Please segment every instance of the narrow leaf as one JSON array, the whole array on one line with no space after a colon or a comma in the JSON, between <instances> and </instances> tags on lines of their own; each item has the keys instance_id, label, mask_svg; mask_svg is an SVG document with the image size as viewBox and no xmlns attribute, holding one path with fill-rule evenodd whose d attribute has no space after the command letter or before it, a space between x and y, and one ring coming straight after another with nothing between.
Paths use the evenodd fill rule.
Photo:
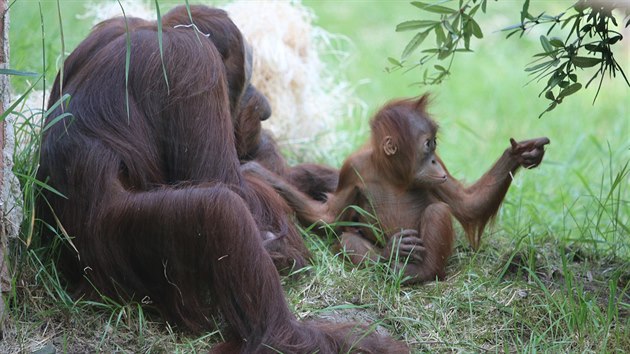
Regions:
<instances>
[{"instance_id":1,"label":"narrow leaf","mask_svg":"<svg viewBox=\"0 0 630 354\"><path fill-rule=\"evenodd\" d=\"M451 26L451 24L445 21L443 24L443 25L447 30L449 32L454 35L459 36L458 30L457 32L454 27Z\"/></svg>"},{"instance_id":2,"label":"narrow leaf","mask_svg":"<svg viewBox=\"0 0 630 354\"><path fill-rule=\"evenodd\" d=\"M407 21L400 23L396 26L396 32L408 31L409 30L414 30L422 28L434 26L434 25L439 24L439 21L425 20L414 20L410 21Z\"/></svg>"},{"instance_id":3,"label":"narrow leaf","mask_svg":"<svg viewBox=\"0 0 630 354\"><path fill-rule=\"evenodd\" d=\"M582 84L578 83L574 83L563 89L558 95L559 98L566 97L575 93L581 89L582 88Z\"/></svg>"},{"instance_id":4,"label":"narrow leaf","mask_svg":"<svg viewBox=\"0 0 630 354\"><path fill-rule=\"evenodd\" d=\"M472 8L468 15L471 17L473 17L476 13L480 7L480 5L478 4Z\"/></svg>"},{"instance_id":5,"label":"narrow leaf","mask_svg":"<svg viewBox=\"0 0 630 354\"><path fill-rule=\"evenodd\" d=\"M550 60L530 67L528 67L524 70L527 72L535 71L548 66L553 65L551 64L555 61L554 60Z\"/></svg>"},{"instance_id":6,"label":"narrow leaf","mask_svg":"<svg viewBox=\"0 0 630 354\"><path fill-rule=\"evenodd\" d=\"M547 112L549 112L556 108L557 104L555 101L551 103L546 110L541 113L538 118L540 118Z\"/></svg>"},{"instance_id":7,"label":"narrow leaf","mask_svg":"<svg viewBox=\"0 0 630 354\"><path fill-rule=\"evenodd\" d=\"M387 60L392 64L399 67L402 66L401 62L395 59L396 58L388 57Z\"/></svg>"},{"instance_id":8,"label":"narrow leaf","mask_svg":"<svg viewBox=\"0 0 630 354\"><path fill-rule=\"evenodd\" d=\"M40 74L33 72L20 71L12 69L0 69L0 75L12 75L17 76L34 77L38 77L41 75Z\"/></svg>"},{"instance_id":9,"label":"narrow leaf","mask_svg":"<svg viewBox=\"0 0 630 354\"><path fill-rule=\"evenodd\" d=\"M519 30L515 30L513 31L506 36L506 39L508 39L515 34L521 31Z\"/></svg>"},{"instance_id":10,"label":"narrow leaf","mask_svg":"<svg viewBox=\"0 0 630 354\"><path fill-rule=\"evenodd\" d=\"M421 43L425 40L428 35L430 31L424 31L426 32L421 32L417 33L407 45L404 50L402 54L401 59L405 59L406 58L416 50Z\"/></svg>"},{"instance_id":11,"label":"narrow leaf","mask_svg":"<svg viewBox=\"0 0 630 354\"><path fill-rule=\"evenodd\" d=\"M554 50L548 39L543 35L540 36L540 41L542 46L546 53L552 53Z\"/></svg>"},{"instance_id":12,"label":"narrow leaf","mask_svg":"<svg viewBox=\"0 0 630 354\"><path fill-rule=\"evenodd\" d=\"M470 32L468 32L464 34L464 45L466 50L470 50L470 42L471 36Z\"/></svg>"},{"instance_id":13,"label":"narrow leaf","mask_svg":"<svg viewBox=\"0 0 630 354\"><path fill-rule=\"evenodd\" d=\"M507 27L501 29L501 31L508 31L516 29L523 29L524 27L525 26L521 23L517 23L519 24L514 24Z\"/></svg>"},{"instance_id":14,"label":"narrow leaf","mask_svg":"<svg viewBox=\"0 0 630 354\"><path fill-rule=\"evenodd\" d=\"M479 39L483 38L483 33L479 25L476 21L471 18L469 20L471 25L472 33L475 37Z\"/></svg>"},{"instance_id":15,"label":"narrow leaf","mask_svg":"<svg viewBox=\"0 0 630 354\"><path fill-rule=\"evenodd\" d=\"M453 9L443 6L431 4L427 4L422 2L415 1L411 3L414 6L426 11L435 13L444 14L452 14L457 12L457 10Z\"/></svg>"},{"instance_id":16,"label":"narrow leaf","mask_svg":"<svg viewBox=\"0 0 630 354\"><path fill-rule=\"evenodd\" d=\"M44 118L46 118L59 107L62 106L62 110L63 112L66 106L67 106L69 101L72 97L68 94L64 94L61 98L56 101L44 114Z\"/></svg>"},{"instance_id":17,"label":"narrow leaf","mask_svg":"<svg viewBox=\"0 0 630 354\"><path fill-rule=\"evenodd\" d=\"M547 89L551 90L563 80L564 76L563 74L559 75L552 75L548 81L546 89Z\"/></svg>"},{"instance_id":18,"label":"narrow leaf","mask_svg":"<svg viewBox=\"0 0 630 354\"><path fill-rule=\"evenodd\" d=\"M65 199L69 199L66 196L52 187L43 182L38 180L32 176L23 174L16 171L13 171L15 175L22 178L27 179L40 187L49 191L52 193Z\"/></svg>"},{"instance_id":19,"label":"narrow leaf","mask_svg":"<svg viewBox=\"0 0 630 354\"><path fill-rule=\"evenodd\" d=\"M553 92L550 90L548 90L545 94L545 98L546 98L553 101L554 100L555 100Z\"/></svg>"},{"instance_id":20,"label":"narrow leaf","mask_svg":"<svg viewBox=\"0 0 630 354\"><path fill-rule=\"evenodd\" d=\"M559 38L555 37L549 40L549 43L554 47L558 48L562 48L564 47L564 43Z\"/></svg>"},{"instance_id":21,"label":"narrow leaf","mask_svg":"<svg viewBox=\"0 0 630 354\"><path fill-rule=\"evenodd\" d=\"M439 51L438 55L438 59L441 60L442 60L450 56L453 52L449 50L445 50L443 49Z\"/></svg>"},{"instance_id":22,"label":"narrow leaf","mask_svg":"<svg viewBox=\"0 0 630 354\"><path fill-rule=\"evenodd\" d=\"M616 43L623 38L622 37L621 35L620 35L619 35L612 37L608 38L605 42L610 45L614 45Z\"/></svg>"},{"instance_id":23,"label":"narrow leaf","mask_svg":"<svg viewBox=\"0 0 630 354\"><path fill-rule=\"evenodd\" d=\"M125 22L126 44L125 69L125 84L126 104L127 122L129 125L130 119L129 93L129 74L131 54L131 42L129 29L126 14L123 6L119 0L117 1L121 9L123 14L123 18Z\"/></svg>"},{"instance_id":24,"label":"narrow leaf","mask_svg":"<svg viewBox=\"0 0 630 354\"><path fill-rule=\"evenodd\" d=\"M587 44L584 46L587 51L592 52L602 52L602 48L598 45L592 44Z\"/></svg>"},{"instance_id":25,"label":"narrow leaf","mask_svg":"<svg viewBox=\"0 0 630 354\"><path fill-rule=\"evenodd\" d=\"M580 57L576 56L571 58L571 62L577 67L583 68L592 67L601 63L602 59L598 58L586 57Z\"/></svg>"},{"instance_id":26,"label":"narrow leaf","mask_svg":"<svg viewBox=\"0 0 630 354\"><path fill-rule=\"evenodd\" d=\"M436 45L439 47L441 47L446 40L446 36L442 27L443 26L437 26L435 27Z\"/></svg>"},{"instance_id":27,"label":"narrow leaf","mask_svg":"<svg viewBox=\"0 0 630 354\"><path fill-rule=\"evenodd\" d=\"M440 65L434 65L434 68L439 71L443 72L447 72L447 69Z\"/></svg>"},{"instance_id":28,"label":"narrow leaf","mask_svg":"<svg viewBox=\"0 0 630 354\"><path fill-rule=\"evenodd\" d=\"M523 6L521 12L521 23L523 23L525 19L527 19L531 18L531 16L528 11L530 2L530 0L526 0L525 2L524 0Z\"/></svg>"},{"instance_id":29,"label":"narrow leaf","mask_svg":"<svg viewBox=\"0 0 630 354\"><path fill-rule=\"evenodd\" d=\"M48 130L53 126L63 119L67 117L75 118L74 117L71 112L65 112L67 113L63 113L57 116L46 124L42 130L44 132Z\"/></svg>"},{"instance_id":30,"label":"narrow leaf","mask_svg":"<svg viewBox=\"0 0 630 354\"><path fill-rule=\"evenodd\" d=\"M59 24L61 47L60 57L61 55L59 74L59 92L63 95L63 88L65 68L65 39L63 29L63 24L61 12L61 8L59 0L57 0L57 9Z\"/></svg>"},{"instance_id":31,"label":"narrow leaf","mask_svg":"<svg viewBox=\"0 0 630 354\"><path fill-rule=\"evenodd\" d=\"M160 57L162 62L162 66L164 78L167 86L167 92L170 93L170 87L168 78L164 61L163 44L163 40L162 42L163 37L162 22L160 10L158 0L155 0L156 12L157 18L158 46L159 44Z\"/></svg>"},{"instance_id":32,"label":"narrow leaf","mask_svg":"<svg viewBox=\"0 0 630 354\"><path fill-rule=\"evenodd\" d=\"M18 105L24 100L25 100L28 95L44 76L45 75L41 75L37 80L37 81L30 86L17 100L0 115L0 122L4 122L4 121L9 114L13 112Z\"/></svg>"}]
</instances>

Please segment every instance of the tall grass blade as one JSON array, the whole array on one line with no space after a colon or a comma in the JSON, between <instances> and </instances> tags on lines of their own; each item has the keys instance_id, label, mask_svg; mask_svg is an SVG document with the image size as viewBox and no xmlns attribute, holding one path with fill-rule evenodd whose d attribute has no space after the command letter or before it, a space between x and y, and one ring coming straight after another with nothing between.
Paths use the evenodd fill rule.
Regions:
<instances>
[{"instance_id":1,"label":"tall grass blade","mask_svg":"<svg viewBox=\"0 0 630 354\"><path fill-rule=\"evenodd\" d=\"M43 75L39 77L37 81L28 88L24 94L22 94L0 117L0 122L3 122L9 114L11 114L19 104L27 98L29 93L30 93L36 84L42 79Z\"/></svg>"},{"instance_id":2,"label":"tall grass blade","mask_svg":"<svg viewBox=\"0 0 630 354\"><path fill-rule=\"evenodd\" d=\"M0 68L0 75L12 75L17 76L32 77L36 77L40 76L40 74L33 72L20 71L12 69L4 69Z\"/></svg>"},{"instance_id":3,"label":"tall grass blade","mask_svg":"<svg viewBox=\"0 0 630 354\"><path fill-rule=\"evenodd\" d=\"M157 0L155 0L157 19L158 42L160 54L161 59L164 78L167 86L167 93L171 94L170 93L170 87L168 78L164 61L163 44L163 32L161 14L159 5Z\"/></svg>"},{"instance_id":4,"label":"tall grass blade","mask_svg":"<svg viewBox=\"0 0 630 354\"><path fill-rule=\"evenodd\" d=\"M129 74L131 51L131 42L129 29L126 14L124 8L119 0L117 1L121 9L125 23L126 52L125 61L125 85L126 103L127 123L130 124L130 118L129 95Z\"/></svg>"},{"instance_id":5,"label":"tall grass blade","mask_svg":"<svg viewBox=\"0 0 630 354\"><path fill-rule=\"evenodd\" d=\"M46 78L45 76L47 71L46 58L45 34L45 28L42 8L41 6L41 2L38 2L39 7L40 23L41 29L42 61L42 90L45 94L47 88L46 87ZM42 97L42 110L45 110L46 100L45 98L47 96L44 94Z\"/></svg>"},{"instance_id":6,"label":"tall grass blade","mask_svg":"<svg viewBox=\"0 0 630 354\"><path fill-rule=\"evenodd\" d=\"M188 0L185 0L185 6L191 23L195 29L197 28L193 21L192 14L190 9L190 5ZM196 37L201 45L202 44L201 39L198 32L200 31L196 30L194 31L196 36Z\"/></svg>"},{"instance_id":7,"label":"tall grass blade","mask_svg":"<svg viewBox=\"0 0 630 354\"><path fill-rule=\"evenodd\" d=\"M59 91L63 96L64 69L65 61L65 42L63 28L61 9L59 0L57 0L57 8L59 24L61 48L61 54L59 76ZM62 109L63 112L63 106Z\"/></svg>"}]
</instances>

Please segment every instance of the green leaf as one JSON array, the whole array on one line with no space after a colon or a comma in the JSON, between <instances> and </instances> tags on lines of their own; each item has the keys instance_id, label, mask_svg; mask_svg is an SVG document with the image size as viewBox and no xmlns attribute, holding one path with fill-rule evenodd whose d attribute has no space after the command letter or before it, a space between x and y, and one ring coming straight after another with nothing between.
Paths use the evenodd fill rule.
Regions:
<instances>
[{"instance_id":1,"label":"green leaf","mask_svg":"<svg viewBox=\"0 0 630 354\"><path fill-rule=\"evenodd\" d=\"M480 4L478 4L472 8L468 15L471 17L473 17L476 13L480 7Z\"/></svg>"},{"instance_id":2,"label":"green leaf","mask_svg":"<svg viewBox=\"0 0 630 354\"><path fill-rule=\"evenodd\" d=\"M592 67L601 63L602 59L598 58L586 57L582 57L574 56L576 57L571 57L571 61L576 67L583 68Z\"/></svg>"},{"instance_id":3,"label":"green leaf","mask_svg":"<svg viewBox=\"0 0 630 354\"><path fill-rule=\"evenodd\" d=\"M524 27L525 26L521 23L517 23L519 24L514 24L507 27L502 28L501 31L508 31L518 29L523 29Z\"/></svg>"},{"instance_id":4,"label":"green leaf","mask_svg":"<svg viewBox=\"0 0 630 354\"><path fill-rule=\"evenodd\" d=\"M455 30L455 28L451 26L451 24L445 21L444 23L443 21L443 25L447 30L447 31L454 35L459 36L459 32Z\"/></svg>"},{"instance_id":5,"label":"green leaf","mask_svg":"<svg viewBox=\"0 0 630 354\"><path fill-rule=\"evenodd\" d=\"M545 94L545 98L546 98L553 101L554 100L555 100L553 92L550 90L548 90Z\"/></svg>"},{"instance_id":6,"label":"green leaf","mask_svg":"<svg viewBox=\"0 0 630 354\"><path fill-rule=\"evenodd\" d=\"M549 42L553 47L559 48L563 48L564 46L564 44L562 40L556 37L554 37L550 39Z\"/></svg>"},{"instance_id":7,"label":"green leaf","mask_svg":"<svg viewBox=\"0 0 630 354\"><path fill-rule=\"evenodd\" d=\"M411 3L414 6L426 11L435 13L444 14L452 14L457 12L457 10L453 9L443 6L431 4L427 4L422 2L415 1Z\"/></svg>"},{"instance_id":8,"label":"green leaf","mask_svg":"<svg viewBox=\"0 0 630 354\"><path fill-rule=\"evenodd\" d=\"M129 91L129 75L131 55L131 44L130 33L126 13L123 6L119 0L117 0L123 14L123 18L125 22L125 31L126 35L125 36L126 44L125 67L125 85L126 105L127 121L129 125L130 119Z\"/></svg>"},{"instance_id":9,"label":"green leaf","mask_svg":"<svg viewBox=\"0 0 630 354\"><path fill-rule=\"evenodd\" d=\"M65 199L69 199L67 197L60 192L45 183L34 178L30 175L27 175L14 171L14 174L19 177L31 180L34 183L40 187L49 191Z\"/></svg>"},{"instance_id":10,"label":"green leaf","mask_svg":"<svg viewBox=\"0 0 630 354\"><path fill-rule=\"evenodd\" d=\"M516 29L518 30L515 30L510 33L506 36L506 39L508 39L515 34L520 32L520 30Z\"/></svg>"},{"instance_id":11,"label":"green leaf","mask_svg":"<svg viewBox=\"0 0 630 354\"><path fill-rule=\"evenodd\" d=\"M565 88L558 94L558 98L561 98L566 97L575 93L581 89L582 88L582 84L578 83L574 83Z\"/></svg>"},{"instance_id":12,"label":"green leaf","mask_svg":"<svg viewBox=\"0 0 630 354\"><path fill-rule=\"evenodd\" d=\"M611 21L614 25L614 26L618 26L618 25L617 21L615 17L611 15L610 17L609 17ZM612 3L614 4L612 5L618 5L616 4Z\"/></svg>"},{"instance_id":13,"label":"green leaf","mask_svg":"<svg viewBox=\"0 0 630 354\"><path fill-rule=\"evenodd\" d=\"M530 2L530 0L526 0L525 2L524 0L523 6L521 12L521 23L523 23L525 19L531 19L532 16L530 15L528 11Z\"/></svg>"},{"instance_id":14,"label":"green leaf","mask_svg":"<svg viewBox=\"0 0 630 354\"><path fill-rule=\"evenodd\" d=\"M466 50L470 50L470 39L472 35L471 34L469 30L468 32L464 33L464 46Z\"/></svg>"},{"instance_id":15,"label":"green leaf","mask_svg":"<svg viewBox=\"0 0 630 354\"><path fill-rule=\"evenodd\" d=\"M536 71L542 68L549 66L551 66L554 61L555 60L550 60L545 62L529 67L528 67L524 70L527 72Z\"/></svg>"},{"instance_id":16,"label":"green leaf","mask_svg":"<svg viewBox=\"0 0 630 354\"><path fill-rule=\"evenodd\" d=\"M428 35L430 31L424 31L426 32L421 32L417 33L407 45L404 50L402 54L401 59L405 59L407 57L415 51L421 43L425 40Z\"/></svg>"},{"instance_id":17,"label":"green leaf","mask_svg":"<svg viewBox=\"0 0 630 354\"><path fill-rule=\"evenodd\" d=\"M620 35L616 35L618 36L611 37L607 39L606 40L605 42L610 45L614 45L617 42L622 39L622 36Z\"/></svg>"},{"instance_id":18,"label":"green leaf","mask_svg":"<svg viewBox=\"0 0 630 354\"><path fill-rule=\"evenodd\" d=\"M41 75L39 74L34 72L30 72L20 71L12 69L0 69L0 75L12 75L17 76L34 77L38 77Z\"/></svg>"},{"instance_id":19,"label":"green leaf","mask_svg":"<svg viewBox=\"0 0 630 354\"><path fill-rule=\"evenodd\" d=\"M571 81L576 82L577 80L577 75L575 74L569 74L568 76Z\"/></svg>"},{"instance_id":20,"label":"green leaf","mask_svg":"<svg viewBox=\"0 0 630 354\"><path fill-rule=\"evenodd\" d=\"M75 118L74 117L71 112L66 112L57 116L45 125L42 130L44 132L48 130L60 121L67 117Z\"/></svg>"},{"instance_id":21,"label":"green leaf","mask_svg":"<svg viewBox=\"0 0 630 354\"><path fill-rule=\"evenodd\" d=\"M564 79L565 75L563 74L559 74L559 76L557 72L553 75L552 75L548 81L546 89L552 89L557 85Z\"/></svg>"},{"instance_id":22,"label":"green leaf","mask_svg":"<svg viewBox=\"0 0 630 354\"><path fill-rule=\"evenodd\" d=\"M587 44L584 46L587 51L592 52L602 52L602 48L598 45L592 44Z\"/></svg>"},{"instance_id":23,"label":"green leaf","mask_svg":"<svg viewBox=\"0 0 630 354\"><path fill-rule=\"evenodd\" d=\"M447 72L447 69L440 65L434 65L434 68L439 71L443 72Z\"/></svg>"},{"instance_id":24,"label":"green leaf","mask_svg":"<svg viewBox=\"0 0 630 354\"><path fill-rule=\"evenodd\" d=\"M475 37L479 39L483 38L483 33L480 27L476 21L474 19L470 18L469 17L469 22L471 26L472 32L472 33Z\"/></svg>"},{"instance_id":25,"label":"green leaf","mask_svg":"<svg viewBox=\"0 0 630 354\"><path fill-rule=\"evenodd\" d=\"M402 63L394 58L390 57L388 57L387 60L392 64L398 67L401 67L402 65Z\"/></svg>"},{"instance_id":26,"label":"green leaf","mask_svg":"<svg viewBox=\"0 0 630 354\"><path fill-rule=\"evenodd\" d=\"M441 47L446 40L446 36L443 30L442 26L437 26L435 27L436 45L439 47Z\"/></svg>"},{"instance_id":27,"label":"green leaf","mask_svg":"<svg viewBox=\"0 0 630 354\"><path fill-rule=\"evenodd\" d=\"M540 41L542 46L546 53L552 53L554 50L548 39L543 35L540 36Z\"/></svg>"},{"instance_id":28,"label":"green leaf","mask_svg":"<svg viewBox=\"0 0 630 354\"><path fill-rule=\"evenodd\" d=\"M457 31L459 31L460 25L460 21L461 17L459 13L455 16L455 17L452 23L451 24L451 28L452 28Z\"/></svg>"},{"instance_id":29,"label":"green leaf","mask_svg":"<svg viewBox=\"0 0 630 354\"><path fill-rule=\"evenodd\" d=\"M441 60L445 59L446 58L452 54L453 52L449 50L443 50L443 49L439 51L438 55L438 59Z\"/></svg>"},{"instance_id":30,"label":"green leaf","mask_svg":"<svg viewBox=\"0 0 630 354\"><path fill-rule=\"evenodd\" d=\"M0 122L3 122L10 113L14 112L15 108L27 97L30 92L41 79L44 76L40 76L35 83L34 83L8 108L0 115Z\"/></svg>"},{"instance_id":31,"label":"green leaf","mask_svg":"<svg viewBox=\"0 0 630 354\"><path fill-rule=\"evenodd\" d=\"M162 20L158 0L155 0L156 13L157 17L157 26L158 44L162 66L163 74L167 88L167 92L170 93L170 86L167 73L166 68L164 61L163 40Z\"/></svg>"},{"instance_id":32,"label":"green leaf","mask_svg":"<svg viewBox=\"0 0 630 354\"><path fill-rule=\"evenodd\" d=\"M430 27L440 23L439 21L425 20L414 20L410 21L407 21L400 23L396 26L396 32L399 32L419 29L421 28Z\"/></svg>"},{"instance_id":33,"label":"green leaf","mask_svg":"<svg viewBox=\"0 0 630 354\"><path fill-rule=\"evenodd\" d=\"M72 97L68 94L64 94L61 98L56 101L44 114L44 118L46 119L51 114L59 107L62 106L62 111L67 107L71 98Z\"/></svg>"},{"instance_id":34,"label":"green leaf","mask_svg":"<svg viewBox=\"0 0 630 354\"><path fill-rule=\"evenodd\" d=\"M538 53L532 56L535 58L546 57L550 56L545 52L541 53Z\"/></svg>"},{"instance_id":35,"label":"green leaf","mask_svg":"<svg viewBox=\"0 0 630 354\"><path fill-rule=\"evenodd\" d=\"M547 112L551 111L556 108L557 104L557 102L555 101L551 103L546 110L541 113L538 118L540 118Z\"/></svg>"}]
</instances>

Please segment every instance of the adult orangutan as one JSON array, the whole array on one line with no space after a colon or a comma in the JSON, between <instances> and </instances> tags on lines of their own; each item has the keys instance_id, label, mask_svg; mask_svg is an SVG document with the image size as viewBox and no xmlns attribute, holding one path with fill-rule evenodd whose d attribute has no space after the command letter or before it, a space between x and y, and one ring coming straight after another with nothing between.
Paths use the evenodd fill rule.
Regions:
<instances>
[{"instance_id":1,"label":"adult orangutan","mask_svg":"<svg viewBox=\"0 0 630 354\"><path fill-rule=\"evenodd\" d=\"M226 324L226 342L215 349L220 352L336 353L341 352L407 352L403 344L369 332L361 326L298 322L288 309L272 257L295 261L298 267L306 261L306 250L288 216L286 203L264 182L242 173L240 162L258 143L259 121L269 116L264 99L249 83L248 53L240 32L223 11L201 6L179 7L162 17L161 37L156 22L119 18L103 22L70 54L51 91L51 104L69 95L49 116L43 139L38 178L59 193L44 188L38 203L45 237L51 239L59 235L64 241L58 264L70 286L79 294L98 293L108 297L149 301L167 319L195 332L213 328L212 314L220 313Z\"/></svg>"},{"instance_id":2,"label":"adult orangutan","mask_svg":"<svg viewBox=\"0 0 630 354\"><path fill-rule=\"evenodd\" d=\"M346 159L340 171L338 187L323 204L311 199L280 178L254 163L247 164L244 169L269 181L295 210L298 218L305 223L344 221L356 222L358 226L341 228L339 246L345 249L353 263L358 264L367 259L388 261L394 271L402 271L408 282L420 282L444 277L447 260L452 251L454 233L451 219L452 215L461 223L473 248L477 248L485 226L496 214L510 185L513 175L520 167L533 168L541 163L544 153L544 146L550 142L546 137L516 143L512 138L511 145L491 168L473 186L465 187L450 175L435 152L437 127L426 111L428 95L415 99L398 100L385 105L375 116L371 123L372 136L366 146ZM357 206L374 216L375 220L360 213L352 205ZM384 235L375 234L374 227L366 227L375 224Z\"/></svg>"}]
</instances>

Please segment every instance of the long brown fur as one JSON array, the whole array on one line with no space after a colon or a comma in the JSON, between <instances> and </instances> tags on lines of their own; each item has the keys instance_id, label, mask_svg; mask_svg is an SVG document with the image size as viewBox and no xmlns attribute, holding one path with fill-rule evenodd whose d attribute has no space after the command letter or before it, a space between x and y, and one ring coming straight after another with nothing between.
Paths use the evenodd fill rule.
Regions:
<instances>
[{"instance_id":1,"label":"long brown fur","mask_svg":"<svg viewBox=\"0 0 630 354\"><path fill-rule=\"evenodd\" d=\"M50 97L51 106L65 94L72 96L49 115L47 123L59 120L44 133L38 177L59 193L44 189L38 203L45 238L64 237L59 266L76 295L97 293L111 298L149 302L169 321L196 333L214 328L213 316L220 313L226 324L225 343L214 349L218 352L258 353L262 352L313 353L364 352L368 353L407 352L406 345L372 333L362 326L298 322L290 312L272 259L274 255L299 267L307 263L308 254L287 214L287 204L262 181L241 171L240 161L259 140L260 120L269 116L264 108L249 105L262 100L248 83L247 54L241 34L223 11L201 6L190 6L194 26L177 26L191 24L187 9L181 5L162 17L162 55L156 22L118 18L100 23L66 60L63 75L58 76ZM128 34L131 46L128 83L125 77Z\"/></svg>"}]
</instances>

